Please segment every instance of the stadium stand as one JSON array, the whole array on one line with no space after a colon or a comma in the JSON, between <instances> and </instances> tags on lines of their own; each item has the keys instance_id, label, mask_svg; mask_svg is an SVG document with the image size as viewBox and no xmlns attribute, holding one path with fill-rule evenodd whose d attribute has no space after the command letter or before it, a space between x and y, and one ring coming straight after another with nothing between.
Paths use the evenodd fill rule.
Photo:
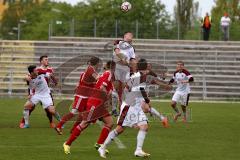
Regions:
<instances>
[{"instance_id":1,"label":"stadium stand","mask_svg":"<svg viewBox=\"0 0 240 160\"><path fill-rule=\"evenodd\" d=\"M175 69L177 60L183 60L188 69L195 78L195 81L192 85L192 99L207 100L239 100L240 98L240 51L240 42L218 42L188 41L166 40L156 40L138 39L134 41L137 56L146 58L152 63L154 70L160 73L165 72L173 73ZM1 69L0 74L0 95L18 96L22 96L26 95L26 86L22 79L26 72L26 66L30 64L38 64L38 59L40 55L48 55L50 59L50 64L55 68L56 76L59 78L60 84L55 90L55 95L65 97L73 94L73 90L79 79L79 73L85 67L88 57L92 55L96 55L100 57L104 60L111 59L112 55L112 47L114 39L110 38L64 37L51 37L51 41L1 41L0 55L1 57L0 65ZM169 97L169 93L164 95L157 87L153 87L150 94L154 96Z\"/></svg>"}]
</instances>

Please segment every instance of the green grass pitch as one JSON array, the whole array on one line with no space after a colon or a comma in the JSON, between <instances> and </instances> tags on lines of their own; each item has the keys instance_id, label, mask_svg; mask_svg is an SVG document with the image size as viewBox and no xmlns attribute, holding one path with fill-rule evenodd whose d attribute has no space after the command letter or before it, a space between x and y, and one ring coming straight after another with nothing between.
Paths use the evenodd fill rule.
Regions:
<instances>
[{"instance_id":1,"label":"green grass pitch","mask_svg":"<svg viewBox=\"0 0 240 160\"><path fill-rule=\"evenodd\" d=\"M209 103L189 103L192 110L192 122L185 124L180 121L176 123L170 122L170 128L165 129L158 121L151 120L149 132L145 140L144 150L152 154L150 160L240 160L240 104L227 103L223 104ZM93 147L98 137L101 128L96 124L89 127L73 144L71 148L71 155L64 155L62 145L69 135L69 129L72 123L67 123L64 130L64 135L59 137L53 129L49 128L49 124L44 112L39 105L31 116L30 121L31 128L27 129L19 129L18 125L22 112L23 106L25 99L0 99L0 160L89 160L95 160L100 159L97 152ZM133 156L135 148L137 131L133 129L127 129L119 138L127 148L125 149L119 149L115 143L112 143L109 148L110 152L107 159L114 160L128 160L141 159ZM153 102L154 106L159 110L165 113L171 113L173 112L168 103L160 102Z\"/></svg>"}]
</instances>

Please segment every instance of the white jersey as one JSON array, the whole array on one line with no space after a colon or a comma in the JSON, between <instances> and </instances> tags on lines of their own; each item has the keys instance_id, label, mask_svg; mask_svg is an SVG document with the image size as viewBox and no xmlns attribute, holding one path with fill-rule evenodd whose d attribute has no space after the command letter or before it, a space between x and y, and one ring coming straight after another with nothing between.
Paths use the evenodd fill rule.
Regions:
<instances>
[{"instance_id":1,"label":"white jersey","mask_svg":"<svg viewBox=\"0 0 240 160\"><path fill-rule=\"evenodd\" d=\"M182 72L180 72L176 71L174 74L173 78L172 78L177 84L176 92L177 91L183 93L190 93L190 87L189 83L182 83L182 81L189 80L192 76L187 70L183 69Z\"/></svg>"},{"instance_id":2,"label":"white jersey","mask_svg":"<svg viewBox=\"0 0 240 160\"><path fill-rule=\"evenodd\" d=\"M144 100L141 93L140 88L144 87L145 89L146 85L145 83L140 83L140 82L141 73L139 72L136 73L135 73L131 76L129 82L128 80L130 86L128 92L126 93L126 97L122 104L120 108L120 116L118 117L117 124L121 126L130 127L135 127L140 125L147 124L148 119L142 109L142 104Z\"/></svg>"},{"instance_id":3,"label":"white jersey","mask_svg":"<svg viewBox=\"0 0 240 160\"><path fill-rule=\"evenodd\" d=\"M31 79L29 83L29 87L32 91L33 88L35 92L35 95L45 96L50 94L50 90L48 86L48 84L45 78L48 78L49 76L49 74L40 74L42 75L38 75L35 79Z\"/></svg>"},{"instance_id":4,"label":"white jersey","mask_svg":"<svg viewBox=\"0 0 240 160\"><path fill-rule=\"evenodd\" d=\"M221 19L221 26L229 26L231 21L229 17L227 17L223 16Z\"/></svg>"},{"instance_id":5,"label":"white jersey","mask_svg":"<svg viewBox=\"0 0 240 160\"><path fill-rule=\"evenodd\" d=\"M119 68L120 67L124 69L126 68L130 68L127 66L125 66L118 63L120 61L122 60L116 55L115 50L115 49L119 49L120 51L120 55L121 53L122 58L128 62L131 60L129 59L136 58L135 51L131 44L130 44L127 42L123 41L119 41L118 44L117 43L114 47L113 57L113 61L117 63L116 68Z\"/></svg>"},{"instance_id":6,"label":"white jersey","mask_svg":"<svg viewBox=\"0 0 240 160\"><path fill-rule=\"evenodd\" d=\"M137 99L143 99L140 89L141 88L147 89L146 88L147 83L146 82L142 82L142 84L140 81L141 77L141 73L139 72L136 73L134 73L127 82L128 90L128 91L124 93L126 93L125 98L125 102L131 106L134 106L136 102Z\"/></svg>"}]
</instances>

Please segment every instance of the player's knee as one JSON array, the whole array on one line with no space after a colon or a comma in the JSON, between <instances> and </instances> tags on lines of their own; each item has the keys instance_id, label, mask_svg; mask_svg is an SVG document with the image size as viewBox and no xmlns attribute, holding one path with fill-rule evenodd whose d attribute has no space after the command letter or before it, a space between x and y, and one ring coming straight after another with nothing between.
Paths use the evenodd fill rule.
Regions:
<instances>
[{"instance_id":1,"label":"player's knee","mask_svg":"<svg viewBox=\"0 0 240 160\"><path fill-rule=\"evenodd\" d=\"M33 104L29 102L30 103L26 103L24 106L24 109L29 110L33 109L34 104L33 106Z\"/></svg>"},{"instance_id":2,"label":"player's knee","mask_svg":"<svg viewBox=\"0 0 240 160\"><path fill-rule=\"evenodd\" d=\"M139 128L139 129L144 131L148 131L148 124L142 124L144 125L140 125Z\"/></svg>"},{"instance_id":3,"label":"player's knee","mask_svg":"<svg viewBox=\"0 0 240 160\"><path fill-rule=\"evenodd\" d=\"M144 113L148 113L150 111L150 107L149 104L145 103L142 105L142 109Z\"/></svg>"},{"instance_id":4,"label":"player's knee","mask_svg":"<svg viewBox=\"0 0 240 160\"><path fill-rule=\"evenodd\" d=\"M112 119L108 121L105 125L107 127L111 129L112 128L114 124L113 125L113 120Z\"/></svg>"},{"instance_id":5,"label":"player's knee","mask_svg":"<svg viewBox=\"0 0 240 160\"><path fill-rule=\"evenodd\" d=\"M176 107L176 102L174 101L172 101L171 104L172 107Z\"/></svg>"},{"instance_id":6,"label":"player's knee","mask_svg":"<svg viewBox=\"0 0 240 160\"><path fill-rule=\"evenodd\" d=\"M55 114L55 108L53 106L49 106L48 109L48 110L51 114Z\"/></svg>"}]
</instances>

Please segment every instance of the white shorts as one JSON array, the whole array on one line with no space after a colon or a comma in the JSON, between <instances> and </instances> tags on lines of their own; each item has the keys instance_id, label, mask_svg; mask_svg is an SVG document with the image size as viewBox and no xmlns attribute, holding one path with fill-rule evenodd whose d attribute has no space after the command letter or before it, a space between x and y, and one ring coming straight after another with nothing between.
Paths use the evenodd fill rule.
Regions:
<instances>
[{"instance_id":1,"label":"white shorts","mask_svg":"<svg viewBox=\"0 0 240 160\"><path fill-rule=\"evenodd\" d=\"M124 83L127 82L127 81L130 77L130 71L129 67L125 66L122 66L118 64L116 64L116 68L114 73L115 79L116 80L120 81Z\"/></svg>"},{"instance_id":2,"label":"white shorts","mask_svg":"<svg viewBox=\"0 0 240 160\"><path fill-rule=\"evenodd\" d=\"M178 102L182 105L184 106L188 106L188 104L190 95L187 91L186 93L182 92L176 91L173 96L172 99L172 101Z\"/></svg>"},{"instance_id":3,"label":"white shorts","mask_svg":"<svg viewBox=\"0 0 240 160\"><path fill-rule=\"evenodd\" d=\"M148 123L148 119L144 112L143 111L141 107L142 103L136 103L136 105L132 106L127 105L124 101L121 106L121 110L120 115L118 118L117 124L124 127L133 127L141 125L146 124Z\"/></svg>"},{"instance_id":4,"label":"white shorts","mask_svg":"<svg viewBox=\"0 0 240 160\"><path fill-rule=\"evenodd\" d=\"M40 101L42 104L43 109L45 109L50 106L53 106L53 102L52 98L50 94L44 95L38 95L37 94L33 95L30 99L30 103L31 102L35 105L37 105Z\"/></svg>"}]
</instances>

